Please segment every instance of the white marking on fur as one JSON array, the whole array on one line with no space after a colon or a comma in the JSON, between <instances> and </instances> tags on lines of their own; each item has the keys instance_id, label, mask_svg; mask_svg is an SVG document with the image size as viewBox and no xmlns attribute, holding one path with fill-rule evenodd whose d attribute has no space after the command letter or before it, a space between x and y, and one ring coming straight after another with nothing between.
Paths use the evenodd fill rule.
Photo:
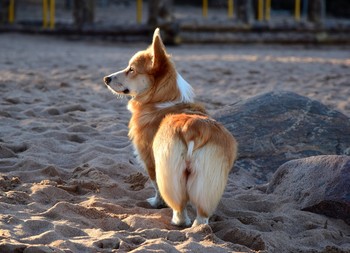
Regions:
<instances>
[{"instance_id":1,"label":"white marking on fur","mask_svg":"<svg viewBox=\"0 0 350 253\"><path fill-rule=\"evenodd\" d=\"M194 100L194 92L192 86L185 80L182 77L178 72L177 74L177 85L180 91L181 95L181 102L193 102Z\"/></svg>"},{"instance_id":2,"label":"white marking on fur","mask_svg":"<svg viewBox=\"0 0 350 253\"><path fill-rule=\"evenodd\" d=\"M175 105L181 103L193 103L194 101L194 92L192 86L185 80L183 78L178 72L177 74L177 85L180 91L181 96L180 100L167 102L161 103L156 106L158 109L162 109L174 106Z\"/></svg>"},{"instance_id":3,"label":"white marking on fur","mask_svg":"<svg viewBox=\"0 0 350 253\"><path fill-rule=\"evenodd\" d=\"M188 144L187 155L187 160L188 160L192 157L194 146L194 141L190 141Z\"/></svg>"}]
</instances>

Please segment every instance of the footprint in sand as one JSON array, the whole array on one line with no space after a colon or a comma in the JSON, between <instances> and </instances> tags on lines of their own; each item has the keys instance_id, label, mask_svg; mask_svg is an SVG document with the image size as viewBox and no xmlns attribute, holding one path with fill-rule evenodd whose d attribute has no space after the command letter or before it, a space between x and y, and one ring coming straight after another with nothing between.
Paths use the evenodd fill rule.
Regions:
<instances>
[{"instance_id":1,"label":"footprint in sand","mask_svg":"<svg viewBox=\"0 0 350 253\"><path fill-rule=\"evenodd\" d=\"M102 239L97 241L93 243L94 246L101 249L119 249L120 245L120 239L116 238L105 238L107 239Z\"/></svg>"},{"instance_id":2,"label":"footprint in sand","mask_svg":"<svg viewBox=\"0 0 350 253\"><path fill-rule=\"evenodd\" d=\"M134 191L139 191L145 188L145 183L147 182L148 178L149 177L144 176L142 173L138 172L134 174L132 174L130 175L125 178L124 182L130 184L129 188Z\"/></svg>"},{"instance_id":3,"label":"footprint in sand","mask_svg":"<svg viewBox=\"0 0 350 253\"><path fill-rule=\"evenodd\" d=\"M76 111L80 111L84 112L87 110L84 107L79 104L73 104L75 105L71 105L65 106L63 107L62 110L63 113L67 113Z\"/></svg>"}]
</instances>

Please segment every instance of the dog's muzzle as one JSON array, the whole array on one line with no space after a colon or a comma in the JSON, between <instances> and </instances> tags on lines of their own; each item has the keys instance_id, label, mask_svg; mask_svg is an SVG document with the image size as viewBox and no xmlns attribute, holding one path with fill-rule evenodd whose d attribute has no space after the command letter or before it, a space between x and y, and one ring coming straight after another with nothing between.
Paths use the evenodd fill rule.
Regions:
<instances>
[{"instance_id":1,"label":"dog's muzzle","mask_svg":"<svg viewBox=\"0 0 350 253\"><path fill-rule=\"evenodd\" d=\"M107 76L103 78L104 82L109 88L113 89L110 85L110 84L112 80L113 79L109 76ZM121 91L116 91L114 92L128 94L130 93L130 90L128 88L124 88L122 84L119 85L124 89Z\"/></svg>"}]
</instances>

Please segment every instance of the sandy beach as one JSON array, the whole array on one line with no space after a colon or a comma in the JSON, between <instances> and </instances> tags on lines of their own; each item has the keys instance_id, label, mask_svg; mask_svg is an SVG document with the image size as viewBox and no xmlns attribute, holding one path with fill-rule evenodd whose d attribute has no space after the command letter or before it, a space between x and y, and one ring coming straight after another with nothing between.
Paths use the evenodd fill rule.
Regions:
<instances>
[{"instance_id":1,"label":"sandy beach","mask_svg":"<svg viewBox=\"0 0 350 253\"><path fill-rule=\"evenodd\" d=\"M344 221L300 210L287 198L265 193L248 181L232 172L223 197L209 224L193 228L179 228L170 224L171 214L170 208L152 209L145 200L153 195L153 189L145 171L139 166L133 154L132 146L127 136L130 113L126 110L127 98L115 98L101 82L104 76L125 67L129 59L134 53L147 47L150 42L130 44L124 44L88 39L73 39L0 33L0 252L155 252L266 252L350 252L350 227ZM229 105L267 91L280 90L292 91L319 101L330 107L350 116L350 51L348 47L329 47L261 45L183 45L168 48L179 72L195 89L197 101L203 103L210 113ZM190 216L194 220L195 211L189 206Z\"/></svg>"}]
</instances>

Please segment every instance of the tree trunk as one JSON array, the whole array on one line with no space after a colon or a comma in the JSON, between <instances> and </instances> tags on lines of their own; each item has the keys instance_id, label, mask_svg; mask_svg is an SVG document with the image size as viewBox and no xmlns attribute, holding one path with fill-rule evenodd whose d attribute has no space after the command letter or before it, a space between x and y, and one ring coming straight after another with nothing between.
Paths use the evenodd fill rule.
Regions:
<instances>
[{"instance_id":1,"label":"tree trunk","mask_svg":"<svg viewBox=\"0 0 350 253\"><path fill-rule=\"evenodd\" d=\"M153 29L157 27L161 27L162 37L165 44L171 44L175 45L181 43L181 39L179 36L179 24L175 21L173 13L174 12L173 5L173 0L149 0L149 10L148 23Z\"/></svg>"},{"instance_id":2,"label":"tree trunk","mask_svg":"<svg viewBox=\"0 0 350 253\"><path fill-rule=\"evenodd\" d=\"M74 0L73 12L74 22L75 25L80 28L87 24L91 24L94 22L95 10L95 0Z\"/></svg>"},{"instance_id":3,"label":"tree trunk","mask_svg":"<svg viewBox=\"0 0 350 253\"><path fill-rule=\"evenodd\" d=\"M322 24L325 18L325 8L326 10L325 0L309 0L309 7L308 20L315 23L320 24Z\"/></svg>"},{"instance_id":4,"label":"tree trunk","mask_svg":"<svg viewBox=\"0 0 350 253\"><path fill-rule=\"evenodd\" d=\"M252 19L252 4L251 0L236 0L236 9L237 19L242 22L246 24L247 24L251 23Z\"/></svg>"},{"instance_id":5,"label":"tree trunk","mask_svg":"<svg viewBox=\"0 0 350 253\"><path fill-rule=\"evenodd\" d=\"M173 0L149 0L149 9L148 24L154 27L166 23L170 23L174 21L173 11Z\"/></svg>"}]
</instances>

